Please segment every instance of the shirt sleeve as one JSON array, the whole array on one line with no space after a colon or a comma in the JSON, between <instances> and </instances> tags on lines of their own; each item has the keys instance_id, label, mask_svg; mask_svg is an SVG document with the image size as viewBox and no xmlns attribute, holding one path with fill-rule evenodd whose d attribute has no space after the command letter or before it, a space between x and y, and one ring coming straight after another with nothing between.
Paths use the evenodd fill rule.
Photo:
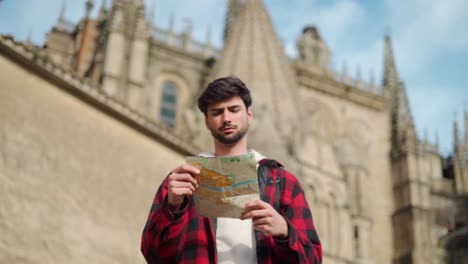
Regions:
<instances>
[{"instance_id":1,"label":"shirt sleeve","mask_svg":"<svg viewBox=\"0 0 468 264\"><path fill-rule=\"evenodd\" d=\"M313 222L311 210L305 197L303 189L295 176L284 169L280 169L280 173L278 174L285 185L281 195L280 206L280 212L285 219L288 225L288 239L283 240L273 239L273 244L274 250L279 258L281 263L290 263L293 258L299 263L310 263L317 264L322 262L322 248Z\"/></svg>"},{"instance_id":2,"label":"shirt sleeve","mask_svg":"<svg viewBox=\"0 0 468 264\"><path fill-rule=\"evenodd\" d=\"M168 180L166 178L159 188L154 199L142 236L141 245L141 250L145 258L148 263L175 263L178 250L180 247L181 239L177 236L183 233L185 227L188 222L187 205L187 199L185 199L179 210L175 213L170 210L167 201Z\"/></svg>"}]
</instances>

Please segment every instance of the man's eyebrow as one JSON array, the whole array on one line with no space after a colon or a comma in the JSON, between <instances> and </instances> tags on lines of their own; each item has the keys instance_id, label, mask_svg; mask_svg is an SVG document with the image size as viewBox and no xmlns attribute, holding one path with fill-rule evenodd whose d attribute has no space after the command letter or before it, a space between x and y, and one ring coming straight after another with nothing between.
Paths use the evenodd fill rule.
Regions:
<instances>
[{"instance_id":1,"label":"man's eyebrow","mask_svg":"<svg viewBox=\"0 0 468 264\"><path fill-rule=\"evenodd\" d=\"M241 106L238 104L237 105L232 105L227 107L230 109L233 108L237 108Z\"/></svg>"},{"instance_id":2,"label":"man's eyebrow","mask_svg":"<svg viewBox=\"0 0 468 264\"><path fill-rule=\"evenodd\" d=\"M225 108L223 107L219 107L221 108L213 108L209 109L209 112L216 112L221 111Z\"/></svg>"},{"instance_id":3,"label":"man's eyebrow","mask_svg":"<svg viewBox=\"0 0 468 264\"><path fill-rule=\"evenodd\" d=\"M237 108L241 106L240 104L235 104L237 105L231 105L223 107L216 108L212 108L207 111L211 112L220 111L224 109L225 108L231 109L233 108Z\"/></svg>"}]
</instances>

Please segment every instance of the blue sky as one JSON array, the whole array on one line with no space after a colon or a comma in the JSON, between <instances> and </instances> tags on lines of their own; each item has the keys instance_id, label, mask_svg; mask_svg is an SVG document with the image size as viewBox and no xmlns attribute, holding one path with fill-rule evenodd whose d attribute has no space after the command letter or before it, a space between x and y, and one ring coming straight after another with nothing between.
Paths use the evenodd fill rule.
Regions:
<instances>
[{"instance_id":1,"label":"blue sky","mask_svg":"<svg viewBox=\"0 0 468 264\"><path fill-rule=\"evenodd\" d=\"M360 67L364 79L368 79L372 70L379 84L382 77L383 51L383 38L386 32L390 32L400 77L405 82L416 126L421 137L427 132L430 141L434 141L435 135L439 134L442 153L446 154L452 150L453 119L457 118L462 126L462 116L464 108L468 108L468 34L466 28L468 24L468 0L382 0L378 1L364 0L264 0L288 55L292 57L296 56L295 42L303 27L308 24L316 24L332 52L332 67L340 72L345 62L351 75ZM220 48L224 20L226 0L146 0L148 9L155 3L155 24L160 27L168 28L170 14L174 15L176 31L182 29L186 18L191 20L193 27L193 36L200 41L205 39L207 28L212 27L213 43ZM25 40L29 34L34 43L42 44L46 33L57 20L63 0L2 0L0 4L0 34L12 33L18 40ZM64 0L66 4L65 15L68 20L77 22L84 13L84 0ZM103 0L95 0L94 14ZM107 0L108 6L112 0Z\"/></svg>"}]
</instances>

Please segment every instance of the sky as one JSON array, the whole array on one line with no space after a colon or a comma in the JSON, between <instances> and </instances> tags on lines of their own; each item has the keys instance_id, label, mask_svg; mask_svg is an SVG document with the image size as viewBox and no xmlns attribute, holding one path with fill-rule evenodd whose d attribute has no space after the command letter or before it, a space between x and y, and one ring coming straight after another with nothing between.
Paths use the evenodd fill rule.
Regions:
<instances>
[{"instance_id":1,"label":"sky","mask_svg":"<svg viewBox=\"0 0 468 264\"><path fill-rule=\"evenodd\" d=\"M430 142L434 142L438 134L441 154L448 155L453 150L453 122L456 118L463 132L463 111L468 108L468 18L468 0L360 0L264 0L286 52L292 59L298 55L294 44L305 25L316 25L332 53L331 67L340 72L346 63L349 74L353 76L359 67L364 80L369 80L371 72L380 85L382 79L384 35L388 33L392 37L393 49L399 75L406 85L411 109L419 135L423 139L426 134ZM57 21L63 2L65 2L65 16L68 21L77 22L84 14L85 0L0 0L0 34L11 34L18 40L26 40L29 36L33 43L42 45L46 34ZM204 42L208 28L212 29L212 41L216 47L222 47L222 36L227 0L145 0L148 13L154 4L154 25L163 28L168 28L170 15L174 16L176 31L181 32L187 20L192 22L193 38ZM94 13L96 14L103 0L95 0ZM108 7L112 0L106 0Z\"/></svg>"}]
</instances>

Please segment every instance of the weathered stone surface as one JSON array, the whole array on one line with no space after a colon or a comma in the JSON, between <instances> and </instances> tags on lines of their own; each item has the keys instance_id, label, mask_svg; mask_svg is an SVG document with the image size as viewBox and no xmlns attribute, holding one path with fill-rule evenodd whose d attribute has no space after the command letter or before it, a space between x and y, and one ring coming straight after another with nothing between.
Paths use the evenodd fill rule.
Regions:
<instances>
[{"instance_id":1,"label":"weathered stone surface","mask_svg":"<svg viewBox=\"0 0 468 264\"><path fill-rule=\"evenodd\" d=\"M183 155L166 147L105 114L28 71L19 67L4 57L0 57L0 78L2 85L0 92L0 230L0 263L144 263L139 247L140 236L155 192L162 179L171 168L183 161Z\"/></svg>"}]
</instances>

